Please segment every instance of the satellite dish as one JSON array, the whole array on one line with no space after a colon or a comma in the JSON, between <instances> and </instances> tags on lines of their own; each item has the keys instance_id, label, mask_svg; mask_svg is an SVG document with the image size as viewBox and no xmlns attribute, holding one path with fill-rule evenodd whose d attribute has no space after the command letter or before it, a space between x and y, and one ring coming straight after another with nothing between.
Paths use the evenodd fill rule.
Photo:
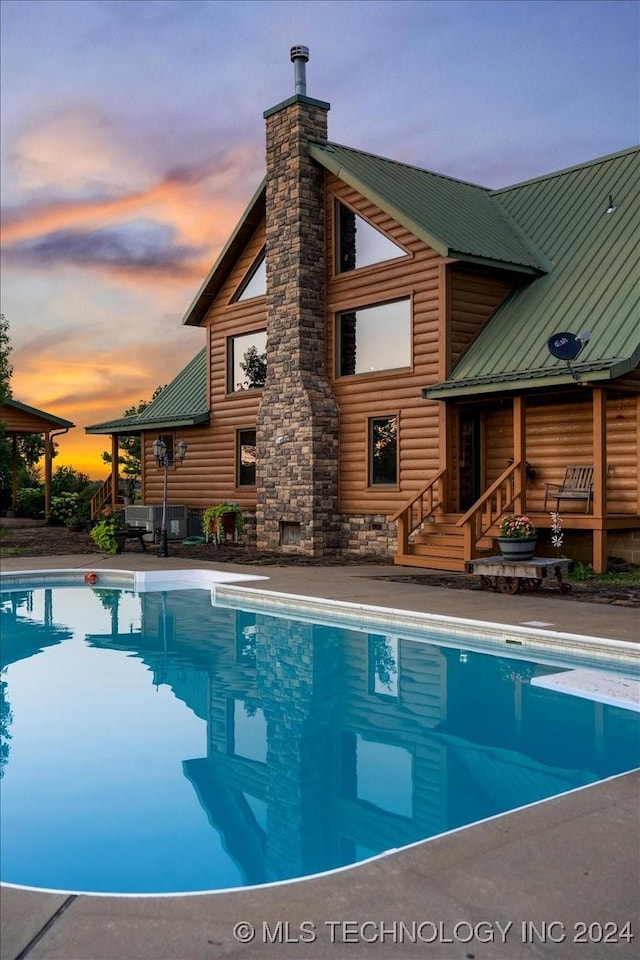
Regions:
<instances>
[{"instance_id":1,"label":"satellite dish","mask_svg":"<svg viewBox=\"0 0 640 960\"><path fill-rule=\"evenodd\" d=\"M577 357L581 350L584 344L582 336L578 337L572 333L560 332L551 336L548 341L548 348L550 352L555 358L569 362Z\"/></svg>"}]
</instances>

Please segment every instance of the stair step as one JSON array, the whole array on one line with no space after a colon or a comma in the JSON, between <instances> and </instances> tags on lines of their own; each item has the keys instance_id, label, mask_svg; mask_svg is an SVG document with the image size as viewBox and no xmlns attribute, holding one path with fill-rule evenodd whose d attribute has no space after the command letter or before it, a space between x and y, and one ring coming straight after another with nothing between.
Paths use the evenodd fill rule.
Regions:
<instances>
[{"instance_id":1,"label":"stair step","mask_svg":"<svg viewBox=\"0 0 640 960\"><path fill-rule=\"evenodd\" d=\"M394 556L394 564L403 566L416 567L438 570L444 570L464 572L466 568L464 559L448 557L423 556L402 554Z\"/></svg>"},{"instance_id":2,"label":"stair step","mask_svg":"<svg viewBox=\"0 0 640 960\"><path fill-rule=\"evenodd\" d=\"M406 555L429 556L429 555L438 556L464 557L464 545L462 542L453 544L436 542L434 543L426 543L410 544L409 549Z\"/></svg>"}]
</instances>

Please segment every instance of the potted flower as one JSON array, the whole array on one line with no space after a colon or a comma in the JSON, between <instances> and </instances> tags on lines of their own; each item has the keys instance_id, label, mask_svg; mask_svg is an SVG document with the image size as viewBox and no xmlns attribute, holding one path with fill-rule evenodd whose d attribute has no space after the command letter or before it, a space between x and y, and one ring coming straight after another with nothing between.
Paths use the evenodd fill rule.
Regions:
<instances>
[{"instance_id":1,"label":"potted flower","mask_svg":"<svg viewBox=\"0 0 640 960\"><path fill-rule=\"evenodd\" d=\"M499 525L500 533L497 539L502 556L510 559L527 560L533 557L537 540L537 534L536 527L527 515L510 515L502 518Z\"/></svg>"},{"instance_id":2,"label":"potted flower","mask_svg":"<svg viewBox=\"0 0 640 960\"><path fill-rule=\"evenodd\" d=\"M224 501L219 504L206 508L203 514L203 528L206 539L212 534L218 543L223 542L229 536L236 540L243 529L244 523L242 510L235 501Z\"/></svg>"},{"instance_id":3,"label":"potted flower","mask_svg":"<svg viewBox=\"0 0 640 960\"><path fill-rule=\"evenodd\" d=\"M118 551L118 540L116 534L122 531L123 527L123 511L115 511L109 507L105 507L102 512L101 517L92 527L90 531L90 535L95 544L106 552L114 554Z\"/></svg>"}]
</instances>

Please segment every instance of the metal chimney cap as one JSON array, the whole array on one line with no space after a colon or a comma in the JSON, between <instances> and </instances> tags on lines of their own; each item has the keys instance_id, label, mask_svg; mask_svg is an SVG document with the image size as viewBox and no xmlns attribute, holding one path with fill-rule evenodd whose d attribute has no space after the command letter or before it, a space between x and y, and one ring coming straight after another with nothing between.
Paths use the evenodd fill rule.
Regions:
<instances>
[{"instance_id":1,"label":"metal chimney cap","mask_svg":"<svg viewBox=\"0 0 640 960\"><path fill-rule=\"evenodd\" d=\"M308 47L301 45L297 45L290 48L290 58L293 63L297 60L301 60L305 63L309 61L309 51Z\"/></svg>"}]
</instances>

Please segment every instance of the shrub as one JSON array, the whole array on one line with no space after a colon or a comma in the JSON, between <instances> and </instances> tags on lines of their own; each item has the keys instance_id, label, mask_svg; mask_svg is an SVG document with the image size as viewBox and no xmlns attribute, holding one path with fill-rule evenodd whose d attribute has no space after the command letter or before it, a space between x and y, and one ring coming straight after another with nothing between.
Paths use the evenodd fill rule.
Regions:
<instances>
[{"instance_id":1,"label":"shrub","mask_svg":"<svg viewBox=\"0 0 640 960\"><path fill-rule=\"evenodd\" d=\"M20 517L37 519L44 514L45 500L44 490L40 488L30 488L26 487L18 491L16 506L16 515Z\"/></svg>"},{"instance_id":2,"label":"shrub","mask_svg":"<svg viewBox=\"0 0 640 960\"><path fill-rule=\"evenodd\" d=\"M79 493L64 493L59 496L52 497L51 504L50 515L49 519L52 524L63 524L68 527L75 525L89 519L88 503L82 501Z\"/></svg>"},{"instance_id":3,"label":"shrub","mask_svg":"<svg viewBox=\"0 0 640 960\"><path fill-rule=\"evenodd\" d=\"M109 553L114 554L117 552L117 541L115 535L116 531L122 530L122 511L115 511L111 512L109 507L104 509L102 517L92 528L90 532L91 537L97 546Z\"/></svg>"}]
</instances>

